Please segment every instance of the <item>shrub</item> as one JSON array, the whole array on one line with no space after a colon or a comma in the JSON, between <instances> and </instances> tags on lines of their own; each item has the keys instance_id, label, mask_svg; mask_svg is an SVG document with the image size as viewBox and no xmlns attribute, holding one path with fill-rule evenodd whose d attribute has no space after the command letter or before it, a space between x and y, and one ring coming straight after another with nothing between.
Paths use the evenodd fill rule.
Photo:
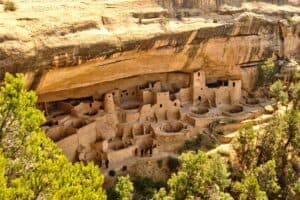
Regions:
<instances>
[{"instance_id":1,"label":"shrub","mask_svg":"<svg viewBox=\"0 0 300 200\"><path fill-rule=\"evenodd\" d=\"M120 199L120 197L118 193L116 192L114 188L109 188L107 191L107 199L110 200L115 200Z\"/></svg>"},{"instance_id":2,"label":"shrub","mask_svg":"<svg viewBox=\"0 0 300 200\"><path fill-rule=\"evenodd\" d=\"M85 165L81 162L76 163L72 163L63 155L61 150L57 146L40 128L41 124L46 122L42 112L36 108L37 98L36 94L32 91L26 91L25 86L24 75L20 74L12 75L6 72L4 82L0 89L0 123L3 128L0 133L0 199L90 199L88 200L96 199L103 200L107 198L102 186L105 178L99 174L99 169L92 163Z\"/></svg>"},{"instance_id":3,"label":"shrub","mask_svg":"<svg viewBox=\"0 0 300 200\"><path fill-rule=\"evenodd\" d=\"M206 146L206 148L210 150L211 149L213 149L217 147L217 144L214 142L213 141L209 142Z\"/></svg>"},{"instance_id":4,"label":"shrub","mask_svg":"<svg viewBox=\"0 0 300 200\"><path fill-rule=\"evenodd\" d=\"M194 139L186 140L181 149L181 151L186 151L190 150L194 151L198 150L201 146L202 138L202 134L198 134L196 138Z\"/></svg>"},{"instance_id":5,"label":"shrub","mask_svg":"<svg viewBox=\"0 0 300 200\"><path fill-rule=\"evenodd\" d=\"M4 11L15 11L16 9L15 3L11 1L6 1L4 4Z\"/></svg>"},{"instance_id":6,"label":"shrub","mask_svg":"<svg viewBox=\"0 0 300 200\"><path fill-rule=\"evenodd\" d=\"M274 77L276 72L276 68L275 63L272 59L268 59L267 61L257 67L257 70L258 74L256 86L258 87L266 85L270 83L274 80Z\"/></svg>"},{"instance_id":7,"label":"shrub","mask_svg":"<svg viewBox=\"0 0 300 200\"><path fill-rule=\"evenodd\" d=\"M145 177L138 177L133 181L135 190L140 194L142 194L142 196L151 198L153 195L156 189L155 187L155 183L151 178Z\"/></svg>"},{"instance_id":8,"label":"shrub","mask_svg":"<svg viewBox=\"0 0 300 200\"><path fill-rule=\"evenodd\" d=\"M123 168L120 170L125 171L127 170L127 166L125 165L121 167Z\"/></svg>"},{"instance_id":9,"label":"shrub","mask_svg":"<svg viewBox=\"0 0 300 200\"><path fill-rule=\"evenodd\" d=\"M156 191L163 187L165 187L167 186L165 182L161 181L156 182L155 180L154 182L151 178L145 177L141 177L137 176L133 181L135 190L134 198L132 199L152 199L153 196L155 192Z\"/></svg>"},{"instance_id":10,"label":"shrub","mask_svg":"<svg viewBox=\"0 0 300 200\"><path fill-rule=\"evenodd\" d=\"M117 178L117 182L115 186L115 190L118 194L121 200L128 200L132 199L132 194L134 190L133 184L130 180L129 175L125 176L121 176Z\"/></svg>"},{"instance_id":11,"label":"shrub","mask_svg":"<svg viewBox=\"0 0 300 200\"><path fill-rule=\"evenodd\" d=\"M163 164L163 160L157 160L157 164L159 168L162 168Z\"/></svg>"},{"instance_id":12,"label":"shrub","mask_svg":"<svg viewBox=\"0 0 300 200\"><path fill-rule=\"evenodd\" d=\"M174 157L169 157L168 160L167 164L170 171L174 172L175 171L178 169L179 165L180 164L178 159Z\"/></svg>"},{"instance_id":13,"label":"shrub","mask_svg":"<svg viewBox=\"0 0 300 200\"><path fill-rule=\"evenodd\" d=\"M114 177L116 174L115 170L109 170L109 172L108 172L111 177Z\"/></svg>"}]
</instances>

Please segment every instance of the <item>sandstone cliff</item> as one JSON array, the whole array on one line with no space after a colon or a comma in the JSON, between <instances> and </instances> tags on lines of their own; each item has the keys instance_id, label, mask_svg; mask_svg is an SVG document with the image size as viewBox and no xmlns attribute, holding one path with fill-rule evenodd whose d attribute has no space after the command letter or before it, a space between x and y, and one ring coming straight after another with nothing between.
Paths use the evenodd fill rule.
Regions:
<instances>
[{"instance_id":1,"label":"sandstone cliff","mask_svg":"<svg viewBox=\"0 0 300 200\"><path fill-rule=\"evenodd\" d=\"M104 92L122 84L130 84L124 80L132 80L139 76L143 75L143 79L156 79L165 72L205 70L208 80L224 77L241 77L245 73L245 69L253 66L272 56L280 56L293 57L300 60L300 8L297 1L292 2L294 6L288 5L281 6L261 3L246 3L238 7L218 4L214 9L208 9L211 5L215 5L217 1L207 1L208 5L200 9L194 6L184 6L174 10L174 6L162 5L159 1L149 0L114 0L100 1L86 0L81 2L64 0L44 2L40 0L29 2L24 0L20 0L15 2L18 8L16 12L6 12L0 11L0 68L2 77L5 71L16 72L26 72L29 86L37 91L41 101L53 101L69 98L84 97L92 95L100 88ZM206 9L210 12L198 12Z\"/></svg>"}]
</instances>

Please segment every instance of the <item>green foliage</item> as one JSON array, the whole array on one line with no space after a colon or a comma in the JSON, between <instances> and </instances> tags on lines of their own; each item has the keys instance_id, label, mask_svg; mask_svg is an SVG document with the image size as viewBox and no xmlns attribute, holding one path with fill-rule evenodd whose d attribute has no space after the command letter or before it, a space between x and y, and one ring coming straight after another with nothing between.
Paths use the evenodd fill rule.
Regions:
<instances>
[{"instance_id":1,"label":"green foliage","mask_svg":"<svg viewBox=\"0 0 300 200\"><path fill-rule=\"evenodd\" d=\"M292 74L292 80L293 82L299 82L300 81L300 72L297 72ZM299 65L298 65L299 66ZM300 67L299 68L300 68Z\"/></svg>"},{"instance_id":2,"label":"green foliage","mask_svg":"<svg viewBox=\"0 0 300 200\"><path fill-rule=\"evenodd\" d=\"M7 178L5 176L6 160L2 154L0 154L0 199L9 199L9 198L11 191L8 187L7 189Z\"/></svg>"},{"instance_id":3,"label":"green foliage","mask_svg":"<svg viewBox=\"0 0 300 200\"><path fill-rule=\"evenodd\" d=\"M299 177L292 186L292 192L291 192L292 194L290 195L290 199L300 199L300 179Z\"/></svg>"},{"instance_id":4,"label":"green foliage","mask_svg":"<svg viewBox=\"0 0 300 200\"><path fill-rule=\"evenodd\" d=\"M16 9L15 3L11 1L7 1L5 2L4 3L4 11L15 11Z\"/></svg>"},{"instance_id":5,"label":"green foliage","mask_svg":"<svg viewBox=\"0 0 300 200\"><path fill-rule=\"evenodd\" d=\"M161 160L157 160L157 164L159 168L162 168L163 164L163 160L159 159Z\"/></svg>"},{"instance_id":6,"label":"green foliage","mask_svg":"<svg viewBox=\"0 0 300 200\"><path fill-rule=\"evenodd\" d=\"M110 200L115 200L120 199L120 196L119 195L114 188L112 188L112 187L108 189L107 192L107 199Z\"/></svg>"},{"instance_id":7,"label":"green foliage","mask_svg":"<svg viewBox=\"0 0 300 200\"><path fill-rule=\"evenodd\" d=\"M237 158L241 166L242 170L245 170L252 169L256 162L257 155L256 150L256 143L257 145L256 135L254 131L253 126L250 124L246 125L246 126L239 130L239 134L238 135L234 142L233 146L237 154Z\"/></svg>"},{"instance_id":8,"label":"green foliage","mask_svg":"<svg viewBox=\"0 0 300 200\"><path fill-rule=\"evenodd\" d=\"M171 157L168 157L167 164L168 167L171 172L175 172L178 168L180 164L179 160L177 158L173 157L169 156Z\"/></svg>"},{"instance_id":9,"label":"green foliage","mask_svg":"<svg viewBox=\"0 0 300 200\"><path fill-rule=\"evenodd\" d=\"M0 153L0 185L1 195L5 195L5 199L102 199L106 199L106 195L102 188L104 178L100 175L97 167L92 164L85 166L81 163L72 164L67 159L50 139L41 131L40 126L44 119L42 112L35 108L37 98L33 92L29 92L24 89L23 75L17 74L15 78L11 74L6 74L4 84L1 88L0 99L0 144L3 149Z\"/></svg>"},{"instance_id":10,"label":"green foliage","mask_svg":"<svg viewBox=\"0 0 300 200\"><path fill-rule=\"evenodd\" d=\"M112 177L114 177L116 174L115 170L109 170L108 174Z\"/></svg>"},{"instance_id":11,"label":"green foliage","mask_svg":"<svg viewBox=\"0 0 300 200\"><path fill-rule=\"evenodd\" d=\"M177 172L168 181L168 190L162 188L154 194L153 199L177 200L201 198L202 199L233 199L250 200L257 199L261 200L268 199L299 199L299 176L300 160L298 156L300 153L300 114L299 110L293 109L277 115L276 115L266 124L256 131L250 123L242 128L233 143L233 146L236 152L236 160L238 164L234 162L230 165L231 178L235 181L232 185L226 163L220 156L211 156L199 151L198 153L191 151L187 153L183 153L179 158L181 164Z\"/></svg>"},{"instance_id":12,"label":"green foliage","mask_svg":"<svg viewBox=\"0 0 300 200\"><path fill-rule=\"evenodd\" d=\"M257 67L258 73L257 83L257 87L263 86L268 84L272 82L274 78L275 72L276 74L276 69L274 61L272 59L268 59L267 61Z\"/></svg>"},{"instance_id":13,"label":"green foliage","mask_svg":"<svg viewBox=\"0 0 300 200\"><path fill-rule=\"evenodd\" d=\"M119 178L118 176L116 187L115 185L115 190L119 196L121 200L130 200L132 195L132 193L134 189L133 184L130 180L129 176L120 176Z\"/></svg>"},{"instance_id":14,"label":"green foliage","mask_svg":"<svg viewBox=\"0 0 300 200\"><path fill-rule=\"evenodd\" d=\"M2 140L8 137L11 139L16 139L12 141L16 142L15 140L18 139L23 143L26 139L25 137L31 133L35 132L40 130L40 126L45 120L45 119L41 111L35 108L35 105L37 101L37 98L33 91L27 92L24 87L23 75L19 74L16 75L16 78L11 75L7 73L5 76L5 86L1 87L0 104L0 128L1 126L0 135L0 139ZM14 150L13 152L8 152L15 154ZM10 145L7 142L6 145Z\"/></svg>"},{"instance_id":15,"label":"green foliage","mask_svg":"<svg viewBox=\"0 0 300 200\"><path fill-rule=\"evenodd\" d=\"M269 123L262 131L261 129L261 133L258 137L258 141L261 143L259 145L258 164L261 164L273 159L275 159L275 160L278 165L281 161L280 160L280 156L284 150L284 143L286 132L285 134L286 126L287 126L284 117L277 115L269 121Z\"/></svg>"},{"instance_id":16,"label":"green foliage","mask_svg":"<svg viewBox=\"0 0 300 200\"><path fill-rule=\"evenodd\" d=\"M295 82L297 83L291 85L290 87L291 99L293 103L294 109L298 109L299 111L300 107L300 80L299 82Z\"/></svg>"},{"instance_id":17,"label":"green foliage","mask_svg":"<svg viewBox=\"0 0 300 200\"><path fill-rule=\"evenodd\" d=\"M161 188L159 191L154 194L152 199L155 200L173 200L175 199L169 196L168 195L168 194L165 188Z\"/></svg>"},{"instance_id":18,"label":"green foliage","mask_svg":"<svg viewBox=\"0 0 300 200\"><path fill-rule=\"evenodd\" d=\"M205 150L207 150L215 148L217 146L216 141L212 140L209 136L203 133L198 133L200 134L197 134L196 138L190 139L191 140L186 140L182 147L181 148L180 152L192 151L196 151L200 149Z\"/></svg>"},{"instance_id":19,"label":"green foliage","mask_svg":"<svg viewBox=\"0 0 300 200\"><path fill-rule=\"evenodd\" d=\"M276 171L276 164L274 160L271 160L261 165L255 169L255 174L258 180L258 182L262 190L266 192L269 198L272 197L274 198L279 191L280 190L280 186L278 185L278 181Z\"/></svg>"},{"instance_id":20,"label":"green foliage","mask_svg":"<svg viewBox=\"0 0 300 200\"><path fill-rule=\"evenodd\" d=\"M260 186L256 177L254 174L250 174L246 176L245 177L241 182L237 182L233 184L233 191L236 193L239 200L255 200L253 199L262 200L266 200L268 199L266 194L265 192L261 190Z\"/></svg>"},{"instance_id":21,"label":"green foliage","mask_svg":"<svg viewBox=\"0 0 300 200\"><path fill-rule=\"evenodd\" d=\"M296 173L292 166L291 160L288 158L299 154L300 134L300 115L298 110L292 110L280 115L275 115L264 128L260 130L259 134L254 132L252 128L247 128L241 131L234 146L236 151L241 170L245 174L243 179L247 179L247 174L252 174L257 180L260 190L264 191L270 199L275 199L281 196L286 199L289 192L297 179ZM250 181L254 184L253 180Z\"/></svg>"},{"instance_id":22,"label":"green foliage","mask_svg":"<svg viewBox=\"0 0 300 200\"><path fill-rule=\"evenodd\" d=\"M284 86L282 82L282 81L279 80L277 81L270 86L270 94L271 96L275 102L280 102L285 105L287 104L289 99L288 100L288 96L287 92L284 91Z\"/></svg>"},{"instance_id":23,"label":"green foliage","mask_svg":"<svg viewBox=\"0 0 300 200\"><path fill-rule=\"evenodd\" d=\"M151 179L152 178L144 177L137 177L133 180L136 196L142 196L146 198L147 199L151 199L153 196L156 190L157 190L160 188L165 186L165 183L161 182L156 182Z\"/></svg>"},{"instance_id":24,"label":"green foliage","mask_svg":"<svg viewBox=\"0 0 300 200\"><path fill-rule=\"evenodd\" d=\"M261 135L259 137L260 143L261 149L260 147L259 159L259 163L263 163L273 159L275 160L277 165L278 171L283 170L288 164L286 159L290 156L290 152L293 152L296 156L299 152L300 136L300 114L298 110L292 110L282 115L275 115L273 118L265 128Z\"/></svg>"},{"instance_id":25,"label":"green foliage","mask_svg":"<svg viewBox=\"0 0 300 200\"><path fill-rule=\"evenodd\" d=\"M208 190L208 198L206 199L211 200L234 200L232 196L228 193L220 191L220 188L216 185L213 186L213 187Z\"/></svg>"},{"instance_id":26,"label":"green foliage","mask_svg":"<svg viewBox=\"0 0 300 200\"><path fill-rule=\"evenodd\" d=\"M185 153L180 156L181 166L178 172L171 177L168 181L168 185L170 189L169 196L170 196L176 199L193 199L196 197L205 198L206 200L209 196L209 189L217 186L221 192L224 192L225 188L229 186L230 182L229 176L229 172L227 170L227 166L223 159L219 156L215 155L208 157L204 152L198 151L198 153L192 152Z\"/></svg>"},{"instance_id":27,"label":"green foliage","mask_svg":"<svg viewBox=\"0 0 300 200\"><path fill-rule=\"evenodd\" d=\"M190 150L193 151L197 151L201 146L201 141L202 139L199 133L196 138L197 139L194 139L186 140L182 147L181 151L186 151Z\"/></svg>"}]
</instances>

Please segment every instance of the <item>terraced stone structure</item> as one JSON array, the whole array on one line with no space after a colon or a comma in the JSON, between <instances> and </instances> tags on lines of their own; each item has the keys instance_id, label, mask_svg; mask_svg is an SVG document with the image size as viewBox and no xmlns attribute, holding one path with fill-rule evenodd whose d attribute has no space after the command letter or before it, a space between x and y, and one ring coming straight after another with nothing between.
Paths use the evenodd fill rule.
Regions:
<instances>
[{"instance_id":1,"label":"terraced stone structure","mask_svg":"<svg viewBox=\"0 0 300 200\"><path fill-rule=\"evenodd\" d=\"M108 0L96 1L92 0L76 1L59 0L49 1L36 0L29 3L23 0L14 0L18 10L14 12L0 12L0 79L6 71L26 73L27 88L37 91L41 108L46 111L48 122L43 126L48 136L56 142L71 161L95 161L103 170L120 168L129 161L137 161L155 157L173 155L184 141L209 128L216 121L228 120L238 122L258 116L264 112L263 106L267 104L267 100L253 92L257 74L256 66L270 58L277 59L293 59L300 62L300 0L278 0L259 2L248 0L185 0L181 1L157 0ZM290 69L284 72L281 78L288 80L291 73Z\"/></svg>"},{"instance_id":2,"label":"terraced stone structure","mask_svg":"<svg viewBox=\"0 0 300 200\"><path fill-rule=\"evenodd\" d=\"M113 168L122 165L123 161L137 157L143 157L163 153L176 153L185 141L193 137L201 130L208 128L209 124L217 119L229 118L239 121L247 119L260 114L263 109L263 104L247 104L248 93L242 90L241 80L228 80L224 79L211 83L207 83L204 71L199 70L191 73L168 73L166 81L156 81L121 90L117 88L102 95L95 94L92 98L81 100L70 100L49 104L47 109L48 113L48 123L43 127L46 131L48 136L54 140L71 161L82 161L86 162L93 161L104 167Z\"/></svg>"}]
</instances>

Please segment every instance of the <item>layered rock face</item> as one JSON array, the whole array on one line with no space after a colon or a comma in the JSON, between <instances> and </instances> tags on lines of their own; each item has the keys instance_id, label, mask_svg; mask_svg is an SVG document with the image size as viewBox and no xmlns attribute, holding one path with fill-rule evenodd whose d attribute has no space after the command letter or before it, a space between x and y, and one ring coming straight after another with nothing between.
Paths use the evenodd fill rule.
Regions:
<instances>
[{"instance_id":1,"label":"layered rock face","mask_svg":"<svg viewBox=\"0 0 300 200\"><path fill-rule=\"evenodd\" d=\"M174 10L158 1L151 0L137 1L123 1L119 0L109 1L87 1L82 2L54 1L45 3L41 1L35 1L29 4L24 1L16 1L18 9L15 13L0 13L1 22L0 27L0 58L1 76L5 71L16 72L26 72L29 87L35 89L39 96L39 101L44 102L92 96L100 90L102 94L115 88L126 88L149 81L167 79L167 72L192 72L200 69L206 72L208 82L223 78L232 79L242 79L244 89L250 89L254 81L254 66L272 56L279 56L293 57L299 60L300 44L300 7L288 5L281 6L259 3L245 3L238 7L226 6L218 1L207 1L207 6L196 7L196 15L194 9L183 10L180 19L174 17ZM187 1L183 1L180 5L193 8L193 5L205 5L198 1L190 6L186 6ZM217 9L210 9L210 5L218 4L219 14L211 13ZM208 10L204 16L202 10ZM294 0L293 5L300 3Z\"/></svg>"}]
</instances>

